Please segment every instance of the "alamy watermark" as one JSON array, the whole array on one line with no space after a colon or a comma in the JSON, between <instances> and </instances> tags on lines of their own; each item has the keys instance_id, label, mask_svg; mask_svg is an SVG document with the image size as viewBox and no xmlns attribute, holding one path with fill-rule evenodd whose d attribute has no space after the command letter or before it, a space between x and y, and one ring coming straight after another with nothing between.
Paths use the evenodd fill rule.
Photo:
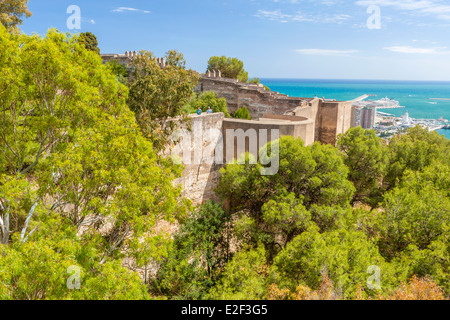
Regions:
<instances>
[{"instance_id":1,"label":"alamy watermark","mask_svg":"<svg viewBox=\"0 0 450 320\"><path fill-rule=\"evenodd\" d=\"M203 122L194 122L192 131L185 129L178 129L172 135L172 139L174 146L171 151L171 155L174 162L178 164L189 165L200 165L204 164L211 165L215 164L219 165L235 163L239 164L243 164L247 161L251 164L255 164L259 162L262 166L261 171L261 175L274 175L278 173L279 167L279 141L280 133L278 129L259 129L258 131L254 129L249 129L245 131L242 129L225 129L225 139L221 130L214 128L204 129ZM250 153L250 157L246 160L242 155L247 151ZM272 142L269 150L268 142Z\"/></svg>"},{"instance_id":2,"label":"alamy watermark","mask_svg":"<svg viewBox=\"0 0 450 320\"><path fill-rule=\"evenodd\" d=\"M67 273L71 275L68 279L66 285L67 283L67 288L70 290L79 289L77 290L81 289L81 268L77 266L71 266L67 268Z\"/></svg>"},{"instance_id":3,"label":"alamy watermark","mask_svg":"<svg viewBox=\"0 0 450 320\"><path fill-rule=\"evenodd\" d=\"M375 5L370 5L367 10L367 13L372 15L368 18L367 23L367 28L371 30L374 30L381 29L381 9L379 6Z\"/></svg>"},{"instance_id":4,"label":"alamy watermark","mask_svg":"<svg viewBox=\"0 0 450 320\"><path fill-rule=\"evenodd\" d=\"M367 272L367 273L372 275L367 279L367 287L372 290L381 290L381 270L378 266L374 265L368 267Z\"/></svg>"},{"instance_id":5,"label":"alamy watermark","mask_svg":"<svg viewBox=\"0 0 450 320\"><path fill-rule=\"evenodd\" d=\"M73 29L80 30L81 28L81 10L79 6L75 5L70 5L67 9L67 14L71 14L68 18L66 24L68 29L71 30L75 30Z\"/></svg>"}]
</instances>

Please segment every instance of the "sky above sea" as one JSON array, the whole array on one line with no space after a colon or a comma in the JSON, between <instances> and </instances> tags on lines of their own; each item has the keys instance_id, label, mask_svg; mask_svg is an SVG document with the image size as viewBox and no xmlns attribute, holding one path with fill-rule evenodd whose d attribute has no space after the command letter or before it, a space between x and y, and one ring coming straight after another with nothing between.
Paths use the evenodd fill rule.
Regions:
<instances>
[{"instance_id":1,"label":"sky above sea","mask_svg":"<svg viewBox=\"0 0 450 320\"><path fill-rule=\"evenodd\" d=\"M411 80L450 80L450 1L446 0L222 0L164 0L29 0L29 8L34 15L23 23L22 30L29 35L34 32L43 35L52 27L64 32L92 32L97 36L102 53L123 53L129 50L149 50L159 57L172 48L184 53L189 67L200 72L205 72L208 58L219 54L242 59L251 77L272 78L372 79ZM81 23L76 27L71 19L78 11Z\"/></svg>"}]
</instances>

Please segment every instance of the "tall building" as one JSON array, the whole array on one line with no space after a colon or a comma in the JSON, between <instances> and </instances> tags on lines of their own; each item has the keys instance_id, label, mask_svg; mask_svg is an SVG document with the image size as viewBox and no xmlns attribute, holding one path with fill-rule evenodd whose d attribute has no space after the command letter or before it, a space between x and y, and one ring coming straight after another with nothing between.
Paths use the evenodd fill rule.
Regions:
<instances>
[{"instance_id":1,"label":"tall building","mask_svg":"<svg viewBox=\"0 0 450 320\"><path fill-rule=\"evenodd\" d=\"M355 110L355 127L360 126L364 129L373 129L375 124L376 107L357 107Z\"/></svg>"}]
</instances>

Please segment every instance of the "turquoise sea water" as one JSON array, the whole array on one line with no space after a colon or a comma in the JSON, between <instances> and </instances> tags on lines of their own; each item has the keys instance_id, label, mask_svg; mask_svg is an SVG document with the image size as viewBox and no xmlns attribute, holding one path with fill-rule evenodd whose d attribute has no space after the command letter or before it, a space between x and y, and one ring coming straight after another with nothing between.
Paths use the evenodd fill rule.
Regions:
<instances>
[{"instance_id":1,"label":"turquoise sea water","mask_svg":"<svg viewBox=\"0 0 450 320\"><path fill-rule=\"evenodd\" d=\"M386 97L399 101L401 106L405 106L405 108L393 109L382 109L379 111L399 116L403 116L407 110L412 118L421 119L438 119L442 117L445 119L450 120L450 82L400 81L360 80L329 80L307 79L261 79L261 83L268 86L272 91L276 91L294 97L313 97L315 96L342 101L352 100L366 94L372 94L377 96L367 98L377 100ZM438 132L450 139L450 130L439 130ZM449 99L448 101L442 100L432 100L429 98L434 98Z\"/></svg>"}]
</instances>

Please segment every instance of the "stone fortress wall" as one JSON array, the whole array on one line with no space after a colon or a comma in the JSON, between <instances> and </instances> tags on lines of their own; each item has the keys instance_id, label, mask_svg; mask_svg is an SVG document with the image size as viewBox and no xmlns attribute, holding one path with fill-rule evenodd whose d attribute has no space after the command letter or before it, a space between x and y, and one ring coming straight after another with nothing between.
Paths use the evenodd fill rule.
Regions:
<instances>
[{"instance_id":1,"label":"stone fortress wall","mask_svg":"<svg viewBox=\"0 0 450 320\"><path fill-rule=\"evenodd\" d=\"M314 137L313 141L318 141L328 144L335 144L338 135L347 131L351 127L352 111L353 107L351 102L325 100L317 98L304 98L290 97L286 95L275 92L265 90L262 84L257 85L253 84L243 83L233 79L220 78L220 74L213 74L208 72L201 76L200 84L195 88L198 93L206 91L214 91L218 97L222 97L226 99L230 113L236 112L238 108L246 106L248 109L251 117L255 120L265 118L270 114L277 115L287 115L304 117L314 122L312 129ZM310 139L306 136L301 136L305 141ZM308 130L311 130L311 126L308 126Z\"/></svg>"},{"instance_id":2,"label":"stone fortress wall","mask_svg":"<svg viewBox=\"0 0 450 320\"><path fill-rule=\"evenodd\" d=\"M207 91L214 91L218 97L222 97L226 99L230 113L234 113L238 108L246 106L253 120L244 120L224 117L223 113L192 115L191 130L181 128L181 139L176 148L180 148L175 153L182 155L185 168L182 178L176 180L174 184L181 184L183 188L183 195L192 200L194 205L200 204L210 199L217 199L214 190L220 180L220 169L233 158L238 158L243 151L254 153L267 143L281 136L290 136L302 138L306 145L310 145L317 141L326 144L335 144L338 135L345 132L351 127L353 107L351 102L338 101L315 98L299 98L265 90L263 85L243 83L236 80L223 78L219 70L210 70L201 75L200 84L194 89L199 93ZM136 51L122 54L102 55L104 62L115 60L127 66L137 55ZM246 134L243 144L240 149L235 133L239 131ZM156 58L160 67L164 68L166 63L164 58ZM256 146L250 146L250 139L257 140ZM227 150L234 140L234 149ZM280 135L272 136L272 132L276 132ZM167 153L174 154L173 150Z\"/></svg>"},{"instance_id":3,"label":"stone fortress wall","mask_svg":"<svg viewBox=\"0 0 450 320\"><path fill-rule=\"evenodd\" d=\"M245 120L229 118L225 118L223 113L204 114L199 116L195 114L191 116L190 130L187 129L187 125L183 125L174 136L178 140L175 149L167 150L167 154L179 160L185 167L182 177L173 182L177 185L182 185L183 195L191 200L195 206L209 200L217 200L214 190L220 179L220 168L238 158L244 152L250 152L257 159L258 151L266 144L283 136L301 137L308 146L314 142L313 128L314 124L312 120L303 117L267 114L258 120ZM239 135L239 131L245 135L244 140Z\"/></svg>"}]
</instances>

